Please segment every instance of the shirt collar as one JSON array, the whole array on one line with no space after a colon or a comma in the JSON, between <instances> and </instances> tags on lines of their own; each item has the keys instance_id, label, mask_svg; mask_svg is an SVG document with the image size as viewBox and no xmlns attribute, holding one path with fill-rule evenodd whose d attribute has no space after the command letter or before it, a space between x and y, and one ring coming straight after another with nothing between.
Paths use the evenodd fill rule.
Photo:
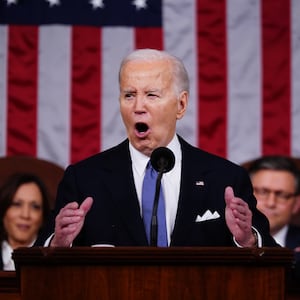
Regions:
<instances>
[{"instance_id":1,"label":"shirt collar","mask_svg":"<svg viewBox=\"0 0 300 300\"><path fill-rule=\"evenodd\" d=\"M14 262L12 258L12 254L13 250L9 243L8 244L7 240L3 240L1 245L2 255L3 266L3 270L10 271L11 271L15 270L15 266ZM35 240L30 244L29 243L28 247L32 247L35 241Z\"/></svg>"},{"instance_id":2,"label":"shirt collar","mask_svg":"<svg viewBox=\"0 0 300 300\"><path fill-rule=\"evenodd\" d=\"M148 163L149 159L149 157L140 152L136 149L135 149L131 143L129 143L129 149L132 160L132 163L133 167L137 172L139 176L142 176L145 171L147 163ZM174 135L173 139L171 141L167 146L173 153L175 157L175 166L181 163L181 157L182 157L180 144L177 135Z\"/></svg>"},{"instance_id":3,"label":"shirt collar","mask_svg":"<svg viewBox=\"0 0 300 300\"><path fill-rule=\"evenodd\" d=\"M9 244L6 240L3 240L2 243L2 254L3 264L5 265L9 264L13 250Z\"/></svg>"},{"instance_id":4,"label":"shirt collar","mask_svg":"<svg viewBox=\"0 0 300 300\"><path fill-rule=\"evenodd\" d=\"M273 237L278 244L284 247L285 247L286 241L286 237L288 229L288 225L286 225L281 229L277 232L277 233L273 235Z\"/></svg>"}]
</instances>

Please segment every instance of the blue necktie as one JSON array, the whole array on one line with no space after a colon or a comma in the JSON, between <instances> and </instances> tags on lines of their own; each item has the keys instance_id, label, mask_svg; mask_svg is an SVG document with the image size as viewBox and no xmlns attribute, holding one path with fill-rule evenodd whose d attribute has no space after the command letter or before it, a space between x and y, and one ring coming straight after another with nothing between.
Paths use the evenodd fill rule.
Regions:
<instances>
[{"instance_id":1,"label":"blue necktie","mask_svg":"<svg viewBox=\"0 0 300 300\"><path fill-rule=\"evenodd\" d=\"M146 232L149 244L151 244L151 239L150 235L151 227L151 220L153 208L153 204L155 195L156 181L158 173L155 171L149 162L147 165L144 179L143 183L142 194L142 207L143 219ZM158 229L157 240L157 246L167 247L167 233L166 226L165 207L165 203L162 189L161 187L160 191L158 207L157 216Z\"/></svg>"}]
</instances>

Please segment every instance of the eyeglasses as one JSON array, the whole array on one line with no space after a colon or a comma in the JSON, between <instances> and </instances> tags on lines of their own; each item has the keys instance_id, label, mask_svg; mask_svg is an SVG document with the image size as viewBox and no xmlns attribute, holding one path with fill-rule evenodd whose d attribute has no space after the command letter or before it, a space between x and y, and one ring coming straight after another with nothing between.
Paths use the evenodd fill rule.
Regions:
<instances>
[{"instance_id":1,"label":"eyeglasses","mask_svg":"<svg viewBox=\"0 0 300 300\"><path fill-rule=\"evenodd\" d=\"M271 190L266 188L262 188L254 187L254 192L260 199L265 200L269 198L271 194L275 194L274 195L277 201L281 203L285 203L291 199L292 198L296 196L296 194L278 190L279 191L273 190Z\"/></svg>"}]
</instances>

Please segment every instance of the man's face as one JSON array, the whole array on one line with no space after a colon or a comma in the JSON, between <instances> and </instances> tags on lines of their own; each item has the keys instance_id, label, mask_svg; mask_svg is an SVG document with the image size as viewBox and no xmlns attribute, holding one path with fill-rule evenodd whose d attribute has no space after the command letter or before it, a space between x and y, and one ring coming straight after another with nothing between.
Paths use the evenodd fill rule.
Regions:
<instances>
[{"instance_id":1,"label":"man's face","mask_svg":"<svg viewBox=\"0 0 300 300\"><path fill-rule=\"evenodd\" d=\"M183 92L176 96L173 84L173 78L171 72L171 64L167 61L160 60L151 62L139 61L135 61L129 62L123 67L120 78L120 110L127 132L128 137L133 146L139 151L149 156L155 148L168 145L175 133L177 120L182 118L186 109L188 98L187 92Z\"/></svg>"},{"instance_id":2,"label":"man's face","mask_svg":"<svg viewBox=\"0 0 300 300\"><path fill-rule=\"evenodd\" d=\"M264 213L270 222L270 230L272 235L279 231L284 226L290 222L291 215L294 213L296 200L295 191L295 180L293 175L287 171L267 170L261 170L251 176L252 183L254 188L254 194L257 200L257 208Z\"/></svg>"}]
</instances>

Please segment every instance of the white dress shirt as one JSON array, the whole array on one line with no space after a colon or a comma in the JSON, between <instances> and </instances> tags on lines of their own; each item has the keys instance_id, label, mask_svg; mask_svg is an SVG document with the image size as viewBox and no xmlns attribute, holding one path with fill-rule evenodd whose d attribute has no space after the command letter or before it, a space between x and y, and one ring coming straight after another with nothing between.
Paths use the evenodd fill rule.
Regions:
<instances>
[{"instance_id":1,"label":"white dress shirt","mask_svg":"<svg viewBox=\"0 0 300 300\"><path fill-rule=\"evenodd\" d=\"M5 240L1 242L3 243L2 244L1 247L3 263L3 270L8 271L13 271L15 270L15 266L14 262L12 258L12 254L13 250L9 243ZM36 241L34 241L27 247L31 247L34 243Z\"/></svg>"},{"instance_id":2,"label":"white dress shirt","mask_svg":"<svg viewBox=\"0 0 300 300\"><path fill-rule=\"evenodd\" d=\"M286 242L286 238L288 230L288 225L285 226L275 234L274 233L273 237L277 243L283 247L285 247Z\"/></svg>"},{"instance_id":3,"label":"white dress shirt","mask_svg":"<svg viewBox=\"0 0 300 300\"><path fill-rule=\"evenodd\" d=\"M13 260L11 256L13 251L13 250L6 240L5 240L3 241L2 242L1 249L2 253L3 265L3 270L8 271L14 271L15 269L14 261Z\"/></svg>"}]
</instances>

